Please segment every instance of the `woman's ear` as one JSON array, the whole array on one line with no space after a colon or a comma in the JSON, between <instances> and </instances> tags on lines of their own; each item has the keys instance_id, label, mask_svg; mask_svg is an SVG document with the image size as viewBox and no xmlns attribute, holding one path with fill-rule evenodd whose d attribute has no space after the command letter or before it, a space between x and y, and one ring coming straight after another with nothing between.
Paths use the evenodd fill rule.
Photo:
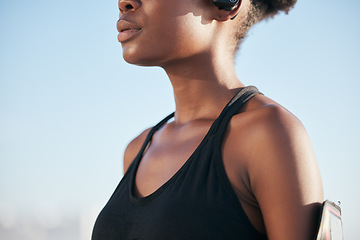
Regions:
<instances>
[{"instance_id":1,"label":"woman's ear","mask_svg":"<svg viewBox=\"0 0 360 240\"><path fill-rule=\"evenodd\" d=\"M226 21L230 19L233 20L239 13L241 9L242 5L242 0L239 0L238 2L233 9L226 8L226 7L224 8L220 6L214 2L214 14L213 16L215 20L220 21ZM227 0L229 1L231 0Z\"/></svg>"}]
</instances>

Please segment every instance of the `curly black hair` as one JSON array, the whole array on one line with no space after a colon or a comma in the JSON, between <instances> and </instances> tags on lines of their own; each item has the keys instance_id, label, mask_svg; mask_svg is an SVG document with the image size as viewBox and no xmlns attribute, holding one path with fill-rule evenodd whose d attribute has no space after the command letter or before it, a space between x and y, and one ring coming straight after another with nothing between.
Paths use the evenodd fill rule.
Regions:
<instances>
[{"instance_id":1,"label":"curly black hair","mask_svg":"<svg viewBox=\"0 0 360 240\"><path fill-rule=\"evenodd\" d=\"M237 51L241 43L246 36L249 30L253 25L262 20L267 19L273 17L280 12L288 13L298 0L250 0L250 8L247 16L245 20L241 22L240 26L236 34L236 39L239 41L236 47L236 51Z\"/></svg>"},{"instance_id":2,"label":"curly black hair","mask_svg":"<svg viewBox=\"0 0 360 240\"><path fill-rule=\"evenodd\" d=\"M256 11L256 16L258 19L258 21L270 17L272 17L281 11L288 13L293 6L295 5L296 1L297 0L250 0L252 6L254 6L254 10Z\"/></svg>"}]
</instances>

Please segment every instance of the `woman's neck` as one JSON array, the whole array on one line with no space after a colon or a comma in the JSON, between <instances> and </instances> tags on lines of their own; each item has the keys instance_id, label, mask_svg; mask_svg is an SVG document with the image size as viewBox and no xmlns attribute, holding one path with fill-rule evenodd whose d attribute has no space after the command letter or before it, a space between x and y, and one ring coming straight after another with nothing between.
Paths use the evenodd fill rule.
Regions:
<instances>
[{"instance_id":1,"label":"woman's neck","mask_svg":"<svg viewBox=\"0 0 360 240\"><path fill-rule=\"evenodd\" d=\"M183 61L179 61L176 63L166 65L168 66L163 67L169 78L173 87L176 108L175 117L175 123L180 124L184 124L190 121L200 119L215 119L229 100L235 95L239 88L244 87L244 86L237 78L234 65L233 60L227 60L217 61L209 56L200 56L191 60L187 59Z\"/></svg>"}]
</instances>

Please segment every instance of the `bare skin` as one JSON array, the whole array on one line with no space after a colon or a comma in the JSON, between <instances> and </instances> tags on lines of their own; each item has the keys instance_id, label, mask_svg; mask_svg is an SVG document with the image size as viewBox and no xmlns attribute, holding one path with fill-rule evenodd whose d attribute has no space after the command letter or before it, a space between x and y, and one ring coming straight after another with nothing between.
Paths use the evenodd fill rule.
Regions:
<instances>
[{"instance_id":1,"label":"bare skin","mask_svg":"<svg viewBox=\"0 0 360 240\"><path fill-rule=\"evenodd\" d=\"M176 109L174 119L166 124L156 132L140 163L135 179L137 195L143 197L153 193L176 173L192 154L206 134L212 124L228 101L244 86L236 76L232 53L235 43L232 33L239 21L243 21L248 9L249 0L245 0L231 13L216 8L208 0L186 0L182 1L160 0L120 0L119 4L121 21L128 21L140 31L135 36L122 42L124 59L132 64L158 66L165 70L173 86ZM229 124L223 144L222 154L225 170L243 208L251 222L258 231L267 235L269 239L284 240L310 239L314 238L319 205L323 200L321 179L310 141L304 128L298 119L277 103L265 96L257 95L248 102L238 114L233 117ZM140 149L149 130L146 130L131 142L125 151L124 164L125 172ZM229 21L238 11L239 15L236 21Z\"/></svg>"}]
</instances>

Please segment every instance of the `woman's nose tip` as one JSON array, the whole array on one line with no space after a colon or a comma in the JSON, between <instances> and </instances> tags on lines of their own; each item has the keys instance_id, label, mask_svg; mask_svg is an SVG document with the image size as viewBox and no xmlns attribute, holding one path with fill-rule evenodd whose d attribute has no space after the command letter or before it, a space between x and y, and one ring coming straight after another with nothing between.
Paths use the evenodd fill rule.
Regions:
<instances>
[{"instance_id":1,"label":"woman's nose tip","mask_svg":"<svg viewBox=\"0 0 360 240\"><path fill-rule=\"evenodd\" d=\"M119 9L121 13L124 13L129 11L133 11L137 10L140 6L140 3L138 1L132 0L120 0L119 3Z\"/></svg>"}]
</instances>

